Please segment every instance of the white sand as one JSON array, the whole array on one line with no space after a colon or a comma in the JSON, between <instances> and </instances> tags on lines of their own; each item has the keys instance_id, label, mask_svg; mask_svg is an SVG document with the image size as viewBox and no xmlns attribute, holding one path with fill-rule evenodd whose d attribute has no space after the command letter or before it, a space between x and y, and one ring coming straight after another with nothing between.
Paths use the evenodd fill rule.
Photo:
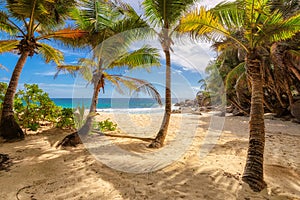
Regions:
<instances>
[{"instance_id":1,"label":"white sand","mask_svg":"<svg viewBox=\"0 0 300 200\"><path fill-rule=\"evenodd\" d=\"M108 159L118 156L116 152L107 151L102 153L112 153L102 162L96 160L83 145L72 149L56 149L52 146L68 134L58 129L51 129L40 134L28 136L24 141L0 144L0 153L8 154L12 161L8 171L0 171L0 200L15 200L17 191L19 200L42 200L46 199L65 200L120 199L210 199L214 200L235 199L300 199L300 125L290 122L284 122L280 120L266 120L265 178L268 188L260 193L253 193L241 180L241 176L245 162L248 142L248 119L244 117L226 117L224 129L220 135L216 129L222 122L221 118L186 114L173 114L165 147L165 157L160 150L147 149L148 142L136 139L122 138L109 138L110 146L116 146L125 153L118 167L115 162ZM162 116L158 115L115 115L111 113L102 113L96 118L100 120L109 118L118 123L120 129L116 134L139 137L154 137L159 127ZM130 173L115 170L114 168L137 172L147 163L149 167L147 173ZM135 163L126 156L131 154L135 156L139 155L143 160ZM144 159L146 156L154 154L161 157L156 161ZM184 151L183 155L176 159L176 153ZM102 163L112 163L113 168ZM171 164L164 167L168 162L172 160ZM98 136L91 136L97 141ZM166 151L173 148L173 153ZM151 168L159 170L150 172ZM178 145L178 139L182 145Z\"/></svg>"}]
</instances>

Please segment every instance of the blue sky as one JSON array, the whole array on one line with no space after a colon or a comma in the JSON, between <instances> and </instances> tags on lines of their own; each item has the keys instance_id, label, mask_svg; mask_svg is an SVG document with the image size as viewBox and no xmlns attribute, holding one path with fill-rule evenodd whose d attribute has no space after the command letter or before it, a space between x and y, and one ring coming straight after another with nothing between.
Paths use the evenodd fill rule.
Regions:
<instances>
[{"instance_id":1,"label":"blue sky","mask_svg":"<svg viewBox=\"0 0 300 200\"><path fill-rule=\"evenodd\" d=\"M209 44L191 42L188 38L183 42L175 41L174 52L171 56L172 60L172 87L173 96L176 96L180 98L193 98L199 86L198 81L204 74L204 70L210 59L213 59L214 53L210 51ZM53 98L91 97L92 88L86 86L86 82L79 77L74 78L68 74L60 74L55 80L53 77L56 72L55 63L49 63L47 65L39 55L36 55L28 59L23 69L19 82L19 88L22 88L23 83L36 83ZM141 41L136 44L133 44L132 48L136 48L139 44L148 43L159 49L162 57L161 60L162 67L153 67L150 74L144 70L129 71L119 70L115 70L110 73L121 74L147 80L157 87L163 97L164 95L164 88L163 90L165 70L164 64L165 62L163 53L157 40L152 40L150 41ZM8 82L18 58L18 55L10 53L5 53L0 55L0 64L6 67L8 70L0 70L0 82ZM66 64L74 64L79 58L86 57L88 52L84 51L69 49L55 44L60 50L64 52ZM105 94L100 94L100 97L108 98L117 95L114 89L111 85L107 84ZM135 1L125 0L131 4L141 13L140 7L138 5L139 1ZM202 1L202 4L207 5L209 1ZM76 91L74 92L74 87Z\"/></svg>"}]
</instances>

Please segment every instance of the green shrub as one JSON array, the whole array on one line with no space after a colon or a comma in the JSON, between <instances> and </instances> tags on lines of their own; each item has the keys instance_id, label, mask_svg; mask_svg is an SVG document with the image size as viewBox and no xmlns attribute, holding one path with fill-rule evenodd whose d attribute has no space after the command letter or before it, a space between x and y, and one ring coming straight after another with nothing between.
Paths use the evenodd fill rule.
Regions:
<instances>
[{"instance_id":1,"label":"green shrub","mask_svg":"<svg viewBox=\"0 0 300 200\"><path fill-rule=\"evenodd\" d=\"M24 89L17 92L14 99L14 105L15 117L20 126L26 129L27 128L33 131L37 131L40 126L40 122L43 121L51 122L52 124L56 123L57 127L62 128L74 128L75 124L73 116L73 109L69 108L62 108L56 105L50 98L48 94L39 88L37 84L24 84ZM2 104L7 88L7 84L0 81L0 112L1 114Z\"/></svg>"},{"instance_id":2,"label":"green shrub","mask_svg":"<svg viewBox=\"0 0 300 200\"><path fill-rule=\"evenodd\" d=\"M37 84L24 84L24 90L19 90L16 94L14 108L16 114L16 118L20 125L21 125L25 128L28 128L32 130L37 130L41 121L46 121L50 122L55 123L61 112L61 107L56 106L54 102L50 98L43 90L39 88Z\"/></svg>"},{"instance_id":3,"label":"green shrub","mask_svg":"<svg viewBox=\"0 0 300 200\"><path fill-rule=\"evenodd\" d=\"M61 110L61 114L57 123L57 127L60 128L75 128L75 124L74 120L73 109L71 108L64 108Z\"/></svg>"},{"instance_id":4,"label":"green shrub","mask_svg":"<svg viewBox=\"0 0 300 200\"><path fill-rule=\"evenodd\" d=\"M103 132L108 131L115 131L117 127L117 124L116 124L111 121L109 120L111 119L107 119L103 121L101 121L95 124L95 128L98 130Z\"/></svg>"}]
</instances>

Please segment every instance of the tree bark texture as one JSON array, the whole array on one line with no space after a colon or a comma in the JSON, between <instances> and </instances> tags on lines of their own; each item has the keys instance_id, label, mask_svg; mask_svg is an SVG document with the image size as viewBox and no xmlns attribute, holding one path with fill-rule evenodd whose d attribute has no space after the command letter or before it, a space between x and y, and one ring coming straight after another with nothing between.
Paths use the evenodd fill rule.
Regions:
<instances>
[{"instance_id":1,"label":"tree bark texture","mask_svg":"<svg viewBox=\"0 0 300 200\"><path fill-rule=\"evenodd\" d=\"M23 68L26 62L29 52L25 52L23 53L22 53L15 67L10 80L9 85L6 92L3 103L3 107L1 116L0 131L0 136L7 140L16 140L23 139L24 137L24 133L17 122L16 121L14 117L13 104L14 106L14 98L17 88L20 76Z\"/></svg>"},{"instance_id":2,"label":"tree bark texture","mask_svg":"<svg viewBox=\"0 0 300 200\"><path fill-rule=\"evenodd\" d=\"M243 175L242 180L248 184L252 190L257 192L260 191L266 187L266 183L264 181L264 172L263 167L264 157L265 135L264 116L263 97L264 99L263 90L263 82L262 75L261 62L258 58L254 57L248 57L247 62L247 73L251 80L252 86L251 108L250 113L250 119L249 123L250 133L248 150L246 163Z\"/></svg>"}]
</instances>

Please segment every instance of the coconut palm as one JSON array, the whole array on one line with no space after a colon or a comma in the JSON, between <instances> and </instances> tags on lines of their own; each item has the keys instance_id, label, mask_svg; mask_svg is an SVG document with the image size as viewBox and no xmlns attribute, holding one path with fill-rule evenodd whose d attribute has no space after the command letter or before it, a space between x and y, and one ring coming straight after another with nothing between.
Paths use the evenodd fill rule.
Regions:
<instances>
[{"instance_id":1,"label":"coconut palm","mask_svg":"<svg viewBox=\"0 0 300 200\"><path fill-rule=\"evenodd\" d=\"M263 96L263 69L265 50L263 45L267 43L271 43L288 39L294 36L300 30L299 26L300 22L300 14L285 18L279 10L275 10L271 13L270 5L268 0L242 0L231 3L221 3L215 9L207 10L203 7L197 9L184 16L181 21L180 32L188 32L194 37L206 38L219 40L225 37L232 39L235 43L245 50L246 71L251 81L252 93L249 126L250 124L250 135L247 159L242 179L255 191L261 191L266 185L263 174L263 164L265 140ZM243 32L244 36L242 40L234 35L239 31Z\"/></svg>"},{"instance_id":2,"label":"coconut palm","mask_svg":"<svg viewBox=\"0 0 300 200\"><path fill-rule=\"evenodd\" d=\"M171 58L170 54L172 43L173 45L172 38L175 32L174 30L178 24L178 21L183 14L196 0L144 0L142 4L144 8L145 14L149 22L153 28L159 30L157 33L160 43L165 55L166 65L165 95L165 111L163 121L161 125L160 129L155 139L148 147L157 148L162 147L167 134L168 127L170 119L171 111Z\"/></svg>"},{"instance_id":3,"label":"coconut palm","mask_svg":"<svg viewBox=\"0 0 300 200\"><path fill-rule=\"evenodd\" d=\"M92 122L95 115L100 91L102 89L104 94L106 82L109 82L116 88L118 92L122 94L126 92L136 91L145 93L151 95L161 106L161 99L160 95L152 84L144 80L139 79L131 77L114 74L109 74L107 71L111 70L117 67L120 67L130 69L134 69L147 68L153 66L160 66L159 55L156 49L146 46L145 46L137 50L118 55L114 55L114 60L107 65L105 65L103 61L102 63L103 57L99 56L95 59L91 59L83 58L79 60L78 65L73 66L71 65L67 65L57 66L58 70L57 75L60 71L64 71L73 74L79 72L85 80L86 80L91 84L93 84L93 94L88 116L84 124L78 131L67 136L57 145L60 146L75 146L81 142L79 135L85 137L90 131L92 127ZM101 50L104 55L104 51L106 50Z\"/></svg>"},{"instance_id":4,"label":"coconut palm","mask_svg":"<svg viewBox=\"0 0 300 200\"><path fill-rule=\"evenodd\" d=\"M53 61L58 64L63 60L63 55L60 51L41 41L44 40L63 38L69 38L73 39L84 35L84 32L63 27L64 22L67 18L69 11L74 7L76 0L55 0L51 1L43 0L7 0L5 4L7 9L0 12L0 31L9 39L5 40L0 40L0 53L7 52L11 52L18 53L20 56L13 71L4 100L1 118L0 131L0 136L8 140L15 139L20 139L24 138L24 134L22 130L15 120L13 110L13 100L17 87L19 78L26 61L28 57L34 56L36 54L40 54L45 60L47 62Z\"/></svg>"},{"instance_id":5,"label":"coconut palm","mask_svg":"<svg viewBox=\"0 0 300 200\"><path fill-rule=\"evenodd\" d=\"M90 107L90 114L83 127L80 128L79 131L68 136L59 144L63 146L80 144L80 139L78 133L82 135L86 135L91 128L92 121L96 108L99 92L102 87L104 92L104 85L106 81L112 82L121 93L122 85L130 89L147 92L160 102L160 96L152 85L146 81L125 76L106 74L107 70L117 67L126 67L127 69L146 68L153 66L160 66L159 59L156 49L146 46L134 51L130 50L130 45L146 34L145 30L149 30L147 25L134 10L130 5L118 1L112 2L93 0L83 2L80 7L72 12L72 16L78 28L90 32L87 36L78 40L63 40L68 44L75 46L86 46L92 50L92 58L88 59L80 59L77 66L58 66L58 70L66 70L71 73L78 70L86 80L93 84L94 88L92 103Z\"/></svg>"}]
</instances>

